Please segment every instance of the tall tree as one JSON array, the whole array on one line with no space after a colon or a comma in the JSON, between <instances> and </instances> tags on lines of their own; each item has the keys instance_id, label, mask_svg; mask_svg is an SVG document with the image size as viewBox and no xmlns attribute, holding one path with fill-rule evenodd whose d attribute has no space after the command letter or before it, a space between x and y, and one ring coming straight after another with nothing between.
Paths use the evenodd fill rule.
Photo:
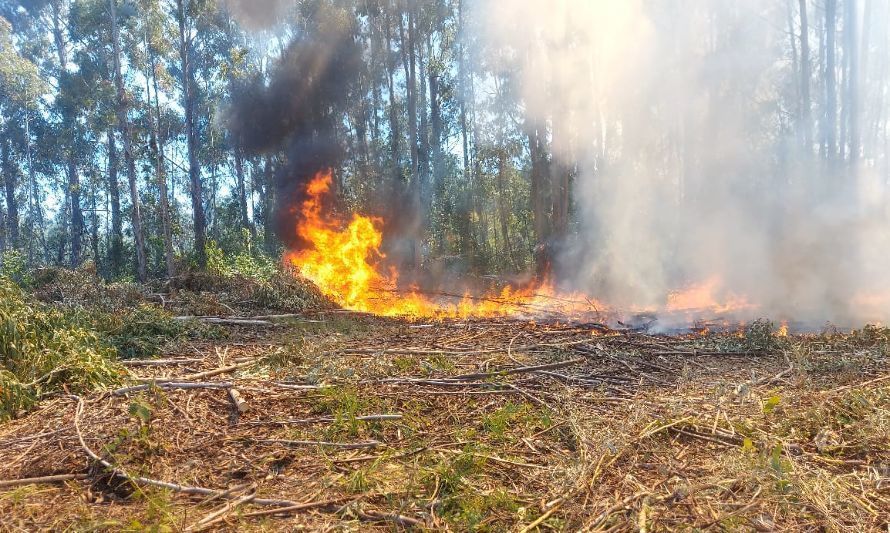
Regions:
<instances>
[{"instance_id":1,"label":"tall tree","mask_svg":"<svg viewBox=\"0 0 890 533\"><path fill-rule=\"evenodd\" d=\"M129 185L131 204L131 221L135 244L136 260L136 274L138 280L144 282L147 278L147 263L141 209L132 144L130 123L128 118L129 106L121 68L121 53L116 0L108 0L113 54L113 64L115 85L117 96L117 103L116 110L118 126L122 141L124 160Z\"/></svg>"},{"instance_id":2,"label":"tall tree","mask_svg":"<svg viewBox=\"0 0 890 533\"><path fill-rule=\"evenodd\" d=\"M58 104L59 110L62 117L62 134L66 159L66 172L67 186L65 191L66 203L71 212L68 227L63 226L63 235L68 232L70 237L70 257L69 264L73 267L79 266L82 260L82 243L84 224L81 201L81 188L77 157L76 143L79 129L76 118L77 114L74 101L62 99ZM51 0L50 5L52 23L51 27L57 58L57 78L60 82L61 92L71 91L70 77L68 71L68 46L63 22L64 12L60 0ZM60 260L63 255L64 247L64 237L60 244Z\"/></svg>"},{"instance_id":3,"label":"tall tree","mask_svg":"<svg viewBox=\"0 0 890 533\"><path fill-rule=\"evenodd\" d=\"M176 270L173 245L172 228L166 170L166 162L164 156L164 149L165 139L161 130L161 112L159 99L158 68L156 57L156 49L149 38L146 30L145 44L149 60L149 66L151 85L147 82L146 92L148 99L148 112L150 123L150 148L154 158L155 173L159 194L159 210L164 247L164 253L167 275L171 278L176 275ZM152 100L152 90L155 95Z\"/></svg>"},{"instance_id":4,"label":"tall tree","mask_svg":"<svg viewBox=\"0 0 890 533\"><path fill-rule=\"evenodd\" d=\"M809 40L809 29L807 9L807 0L799 0L800 38L800 85L801 127L803 131L803 144L807 154L812 148L812 126L810 92L811 74L811 64Z\"/></svg>"},{"instance_id":5,"label":"tall tree","mask_svg":"<svg viewBox=\"0 0 890 533\"><path fill-rule=\"evenodd\" d=\"M850 161L854 163L859 158L861 141L860 122L859 66L860 54L858 46L859 42L858 18L857 4L856 0L845 0L844 29L844 53L848 67L846 79L846 108L847 108Z\"/></svg>"},{"instance_id":6,"label":"tall tree","mask_svg":"<svg viewBox=\"0 0 890 533\"><path fill-rule=\"evenodd\" d=\"M837 146L836 135L837 123L836 54L836 41L835 37L837 24L836 18L837 8L836 0L825 0L825 21L826 35L825 39L826 57L824 68L825 88L824 114L822 128L822 133L824 140L824 157L830 160L835 159L837 152Z\"/></svg>"},{"instance_id":7,"label":"tall tree","mask_svg":"<svg viewBox=\"0 0 890 533\"><path fill-rule=\"evenodd\" d=\"M206 265L206 221L203 203L203 195L201 179L201 168L198 158L198 136L195 116L196 94L197 85L195 80L193 43L188 19L189 15L185 3L192 5L191 0L176 0L177 18L179 33L179 51L182 82L182 105L184 110L188 157L189 162L188 171L193 218L194 250L198 265L203 269Z\"/></svg>"}]
</instances>

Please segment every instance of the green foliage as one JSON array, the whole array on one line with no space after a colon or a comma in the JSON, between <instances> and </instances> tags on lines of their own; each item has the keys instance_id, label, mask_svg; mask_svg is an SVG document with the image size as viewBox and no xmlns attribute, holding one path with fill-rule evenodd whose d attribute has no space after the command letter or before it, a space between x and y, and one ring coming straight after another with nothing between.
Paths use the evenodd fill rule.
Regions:
<instances>
[{"instance_id":1,"label":"green foliage","mask_svg":"<svg viewBox=\"0 0 890 533\"><path fill-rule=\"evenodd\" d=\"M753 351L768 351L773 350L779 347L779 342L776 334L776 329L773 323L764 319L759 319L746 326L744 333L744 344L747 349Z\"/></svg>"},{"instance_id":2,"label":"green foliage","mask_svg":"<svg viewBox=\"0 0 890 533\"><path fill-rule=\"evenodd\" d=\"M764 414L770 414L778 407L781 402L781 397L778 395L772 395L764 402L763 409Z\"/></svg>"},{"instance_id":3,"label":"green foliage","mask_svg":"<svg viewBox=\"0 0 890 533\"><path fill-rule=\"evenodd\" d=\"M254 256L250 251L250 246L245 250L227 256L215 241L211 240L206 244L207 268L209 273L228 278L230 277L239 276L258 281L269 281L278 271L277 263L264 256Z\"/></svg>"},{"instance_id":4,"label":"green foliage","mask_svg":"<svg viewBox=\"0 0 890 533\"><path fill-rule=\"evenodd\" d=\"M33 284L34 280L27 266L27 259L22 252L15 250L6 250L0 259L0 275L9 279L24 288L30 288Z\"/></svg>"},{"instance_id":5,"label":"green foliage","mask_svg":"<svg viewBox=\"0 0 890 533\"><path fill-rule=\"evenodd\" d=\"M51 303L76 310L87 309L112 313L131 308L148 301L145 289L133 283L127 282L107 283L98 277L93 263L85 263L81 268L73 270L55 267L37 269L33 274L33 287L36 298L44 302Z\"/></svg>"},{"instance_id":6,"label":"green foliage","mask_svg":"<svg viewBox=\"0 0 890 533\"><path fill-rule=\"evenodd\" d=\"M166 344L173 340L181 338L188 334L190 325L186 322L174 320L171 314L150 304L140 304L135 308L116 313L109 313L101 311L81 313L80 317L84 324L94 329L101 334L105 342L114 348L120 358L136 358L154 355Z\"/></svg>"},{"instance_id":7,"label":"green foliage","mask_svg":"<svg viewBox=\"0 0 890 533\"><path fill-rule=\"evenodd\" d=\"M509 402L502 407L484 417L482 421L483 428L496 439L501 440L505 439L509 431L515 428L523 430L535 430L548 427L550 423L549 417L542 413L537 412L530 404L518 404Z\"/></svg>"},{"instance_id":8,"label":"green foliage","mask_svg":"<svg viewBox=\"0 0 890 533\"><path fill-rule=\"evenodd\" d=\"M114 353L101 339L97 333L86 328L65 313L31 300L8 278L0 277L0 419L10 418L33 405L40 396L58 390L64 385L68 391L75 393L117 383L124 372L114 361Z\"/></svg>"},{"instance_id":9,"label":"green foliage","mask_svg":"<svg viewBox=\"0 0 890 533\"><path fill-rule=\"evenodd\" d=\"M332 387L321 390L313 410L318 413L332 415L336 420L329 426L328 436L333 437L339 434L344 434L350 436L357 436L365 423L356 419L366 411L372 410L375 404L352 388L348 387Z\"/></svg>"}]
</instances>

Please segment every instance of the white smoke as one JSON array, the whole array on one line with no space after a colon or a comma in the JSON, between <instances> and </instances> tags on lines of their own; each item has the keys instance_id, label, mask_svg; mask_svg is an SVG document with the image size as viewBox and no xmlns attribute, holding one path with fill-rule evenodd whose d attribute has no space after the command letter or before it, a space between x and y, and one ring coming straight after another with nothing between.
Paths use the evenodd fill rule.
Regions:
<instances>
[{"instance_id":1,"label":"white smoke","mask_svg":"<svg viewBox=\"0 0 890 533\"><path fill-rule=\"evenodd\" d=\"M293 0L219 0L228 11L245 29L254 31L271 28L280 22L288 7L293 5Z\"/></svg>"},{"instance_id":2,"label":"white smoke","mask_svg":"<svg viewBox=\"0 0 890 533\"><path fill-rule=\"evenodd\" d=\"M885 251L890 243L890 215L886 182L864 164L855 179L844 161L830 169L817 155L805 155L793 133L796 74L789 63L785 3L765 0L659 1L629 0L503 0L478 3L470 13L482 21L476 28L487 52L515 75L527 120L551 125L553 159L574 169L578 230L567 251L570 281L575 287L619 306L663 306L672 290L715 279L718 297L744 296L760 307L751 313L776 319L853 324L890 320L890 262ZM813 80L814 119L820 97Z\"/></svg>"}]
</instances>

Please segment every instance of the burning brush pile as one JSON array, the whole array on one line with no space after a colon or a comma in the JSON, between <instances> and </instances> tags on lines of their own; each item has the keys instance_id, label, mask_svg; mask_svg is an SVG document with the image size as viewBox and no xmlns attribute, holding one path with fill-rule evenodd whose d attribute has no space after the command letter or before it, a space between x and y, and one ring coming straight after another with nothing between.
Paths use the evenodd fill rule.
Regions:
<instances>
[{"instance_id":1,"label":"burning brush pile","mask_svg":"<svg viewBox=\"0 0 890 533\"><path fill-rule=\"evenodd\" d=\"M403 287L400 283L400 273L397 267L387 263L387 257L381 250L384 240L382 219L354 212L348 219L339 217L325 209L331 192L332 176L329 169L315 174L305 187L305 196L299 209L292 210L296 214L295 231L303 245L285 254L285 262L300 275L316 284L323 294L347 310L383 316L413 319L432 318L487 318L552 319L576 322L601 322L645 328L653 325L657 317L674 326L694 324L699 329L715 325L721 326L740 325L727 319L757 308L742 297L732 295L723 301L719 300L719 279L713 278L684 290L671 293L662 309L647 307L624 309L613 308L585 294L560 290L549 280L535 280L520 286L506 285L499 290L478 294L465 289L456 291L426 290L416 286ZM702 321L697 317L708 317L714 320Z\"/></svg>"}]
</instances>

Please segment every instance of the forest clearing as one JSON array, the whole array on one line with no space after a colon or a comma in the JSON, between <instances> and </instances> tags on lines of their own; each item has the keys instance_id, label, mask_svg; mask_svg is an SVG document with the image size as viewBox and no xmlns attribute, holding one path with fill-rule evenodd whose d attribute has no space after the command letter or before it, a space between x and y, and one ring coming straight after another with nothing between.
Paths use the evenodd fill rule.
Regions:
<instances>
[{"instance_id":1,"label":"forest clearing","mask_svg":"<svg viewBox=\"0 0 890 533\"><path fill-rule=\"evenodd\" d=\"M3 412L16 417L0 424L0 525L3 529L154 530L382 529L605 530L700 528L775 530L883 530L889 521L890 447L890 332L881 328L794 335L761 321L736 330L664 335L591 323L492 319L405 320L329 309L286 314L281 307L203 319L173 320L173 314L224 310L244 295L182 290L161 296L105 285L83 273L64 274L37 292L64 309L100 301L117 315L152 319L152 323L120 325L109 342L126 351L139 346L159 346L154 357L68 362L65 377L44 379L27 411L15 412L16 389L4 381ZM284 302L312 301L314 294L291 290ZM248 285L244 280L218 280L217 287ZM107 364L102 386L89 382Z\"/></svg>"},{"instance_id":2,"label":"forest clearing","mask_svg":"<svg viewBox=\"0 0 890 533\"><path fill-rule=\"evenodd\" d=\"M749 531L890 532L890 0L0 0L0 531Z\"/></svg>"}]
</instances>

